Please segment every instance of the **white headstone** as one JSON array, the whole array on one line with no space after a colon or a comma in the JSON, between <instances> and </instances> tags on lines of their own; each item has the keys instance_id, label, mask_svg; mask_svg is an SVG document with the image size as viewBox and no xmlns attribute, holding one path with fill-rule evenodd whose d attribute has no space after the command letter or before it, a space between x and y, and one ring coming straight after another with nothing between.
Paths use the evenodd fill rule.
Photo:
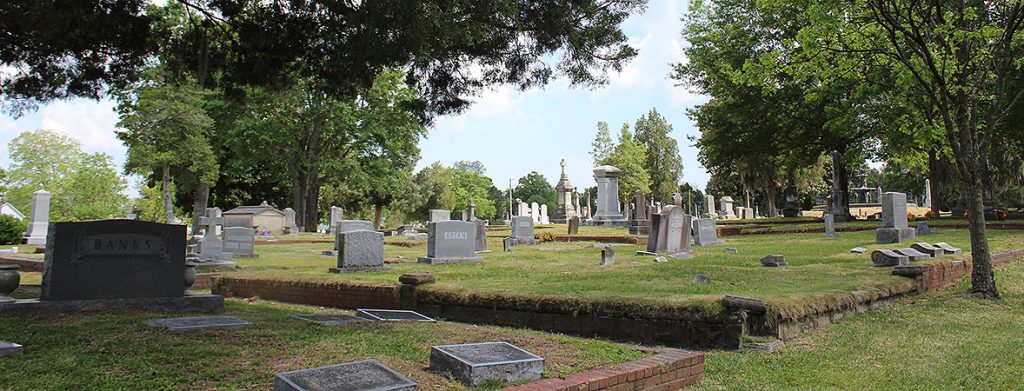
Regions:
<instances>
[{"instance_id":1,"label":"white headstone","mask_svg":"<svg viewBox=\"0 0 1024 391\"><path fill-rule=\"evenodd\" d=\"M44 190L40 190L33 193L32 204L32 208L29 225L25 237L25 243L30 245L45 246L47 239L47 234L49 222L49 214L51 193Z\"/></svg>"}]
</instances>

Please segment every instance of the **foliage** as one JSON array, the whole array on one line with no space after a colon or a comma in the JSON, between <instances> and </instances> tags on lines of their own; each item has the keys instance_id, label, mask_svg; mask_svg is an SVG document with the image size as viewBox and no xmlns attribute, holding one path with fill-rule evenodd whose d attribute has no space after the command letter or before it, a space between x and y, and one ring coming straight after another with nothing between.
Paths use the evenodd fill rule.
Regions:
<instances>
[{"instance_id":1,"label":"foliage","mask_svg":"<svg viewBox=\"0 0 1024 391\"><path fill-rule=\"evenodd\" d=\"M110 156L98 153L90 154L82 151L79 141L64 134L49 130L38 130L31 132L24 132L8 143L11 163L8 169L8 190L5 198L20 210L31 211L32 193L41 189L51 192L50 221L76 221L108 218L112 216L119 216L125 212L127 197L123 194L127 186L114 167Z\"/></svg>"},{"instance_id":2,"label":"foliage","mask_svg":"<svg viewBox=\"0 0 1024 391\"><path fill-rule=\"evenodd\" d=\"M517 185L513 191L514 198L519 199L528 204L532 204L534 202L547 205L549 216L553 213L557 204L557 194L554 188L543 175L535 171L532 171L525 176L520 178Z\"/></svg>"},{"instance_id":3,"label":"foliage","mask_svg":"<svg viewBox=\"0 0 1024 391\"><path fill-rule=\"evenodd\" d=\"M595 165L599 165L598 162L608 159L614 150L615 144L610 133L607 122L603 121L599 121L597 124L597 133L594 140L591 145L591 150L590 154L593 162Z\"/></svg>"},{"instance_id":4,"label":"foliage","mask_svg":"<svg viewBox=\"0 0 1024 391\"><path fill-rule=\"evenodd\" d=\"M417 207L412 214L414 218L424 221L429 220L430 209L443 209L454 210L456 201L453 189L454 175L454 169L445 167L439 162L434 162L429 166L425 167L415 175L414 180L417 189L416 193L418 201Z\"/></svg>"},{"instance_id":5,"label":"foliage","mask_svg":"<svg viewBox=\"0 0 1024 391\"><path fill-rule=\"evenodd\" d=\"M480 219L495 219L496 213L495 201L491 198L490 190L494 187L491 179L485 175L483 163L476 161L470 162L460 161L453 164L453 194L455 201L454 211L467 210L470 199L475 202L474 215Z\"/></svg>"},{"instance_id":6,"label":"foliage","mask_svg":"<svg viewBox=\"0 0 1024 391\"><path fill-rule=\"evenodd\" d=\"M619 180L619 200L629 200L638 190L646 194L650 194L650 187L651 179L645 167L647 159L646 152L643 146L634 140L632 134L629 130L629 125L624 123L621 129L618 141L609 157L597 163L603 165L611 165L622 170Z\"/></svg>"},{"instance_id":7,"label":"foliage","mask_svg":"<svg viewBox=\"0 0 1024 391\"><path fill-rule=\"evenodd\" d=\"M139 220L166 223L166 214L164 202L159 185L148 185L141 181L135 186L139 189L140 197L134 200L134 212ZM172 202L174 195L174 182L171 185ZM175 215L179 215L179 211L175 210Z\"/></svg>"},{"instance_id":8,"label":"foliage","mask_svg":"<svg viewBox=\"0 0 1024 391\"><path fill-rule=\"evenodd\" d=\"M652 200L656 201L669 202L673 193L677 191L682 174L682 159L675 139L671 137L672 127L662 115L652 108L650 112L637 120L634 127L634 140L644 148L646 160L644 167L650 178L649 187Z\"/></svg>"},{"instance_id":9,"label":"foliage","mask_svg":"<svg viewBox=\"0 0 1024 391\"><path fill-rule=\"evenodd\" d=\"M16 244L20 243L22 238L26 232L27 228L27 221L18 220L17 218L7 215L0 215L0 244Z\"/></svg>"}]
</instances>

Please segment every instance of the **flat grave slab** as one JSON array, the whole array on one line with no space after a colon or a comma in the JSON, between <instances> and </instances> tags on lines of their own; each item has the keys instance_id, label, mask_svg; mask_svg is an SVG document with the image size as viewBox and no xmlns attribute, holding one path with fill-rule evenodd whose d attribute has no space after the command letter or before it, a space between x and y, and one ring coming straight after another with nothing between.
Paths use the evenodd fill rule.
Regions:
<instances>
[{"instance_id":1,"label":"flat grave slab","mask_svg":"<svg viewBox=\"0 0 1024 391\"><path fill-rule=\"evenodd\" d=\"M315 368L279 373L275 375L273 391L413 391L417 390L417 385L409 379L379 362L371 359Z\"/></svg>"},{"instance_id":2,"label":"flat grave slab","mask_svg":"<svg viewBox=\"0 0 1024 391\"><path fill-rule=\"evenodd\" d=\"M0 357L19 356L23 354L23 346L18 344L4 341L0 341Z\"/></svg>"},{"instance_id":3,"label":"flat grave slab","mask_svg":"<svg viewBox=\"0 0 1024 391\"><path fill-rule=\"evenodd\" d=\"M953 247L948 244L944 242L940 242L933 245L935 246L942 249L945 253L950 254L958 254L962 253L960 248Z\"/></svg>"},{"instance_id":4,"label":"flat grave slab","mask_svg":"<svg viewBox=\"0 0 1024 391\"><path fill-rule=\"evenodd\" d=\"M161 327L171 331L182 330L208 329L210 328L238 328L246 326L250 324L248 321L230 316L203 316L199 317L184 317L168 318L152 319L147 322L150 327Z\"/></svg>"},{"instance_id":5,"label":"flat grave slab","mask_svg":"<svg viewBox=\"0 0 1024 391\"><path fill-rule=\"evenodd\" d=\"M928 254L919 251L913 248L900 248L900 249L893 250L897 252L908 257L912 261L921 261L930 259L932 256Z\"/></svg>"},{"instance_id":6,"label":"flat grave slab","mask_svg":"<svg viewBox=\"0 0 1024 391\"><path fill-rule=\"evenodd\" d=\"M368 321L366 319L348 315L311 314L297 314L292 316L292 318L298 319L322 325L341 325L364 322Z\"/></svg>"},{"instance_id":7,"label":"flat grave slab","mask_svg":"<svg viewBox=\"0 0 1024 391\"><path fill-rule=\"evenodd\" d=\"M398 310L376 309L358 309L355 316L365 319L376 321L419 321L434 322L435 320L431 318L410 310Z\"/></svg>"},{"instance_id":8,"label":"flat grave slab","mask_svg":"<svg viewBox=\"0 0 1024 391\"><path fill-rule=\"evenodd\" d=\"M911 249L912 248L923 253L929 254L933 257L944 255L945 251L928 243L921 242L911 245Z\"/></svg>"},{"instance_id":9,"label":"flat grave slab","mask_svg":"<svg viewBox=\"0 0 1024 391\"><path fill-rule=\"evenodd\" d=\"M538 379L542 376L544 365L544 359L506 342L487 342L480 343L434 346L431 351L430 358L430 369L435 372L451 375L455 379L468 386L476 386L491 380L503 380L509 382Z\"/></svg>"}]
</instances>

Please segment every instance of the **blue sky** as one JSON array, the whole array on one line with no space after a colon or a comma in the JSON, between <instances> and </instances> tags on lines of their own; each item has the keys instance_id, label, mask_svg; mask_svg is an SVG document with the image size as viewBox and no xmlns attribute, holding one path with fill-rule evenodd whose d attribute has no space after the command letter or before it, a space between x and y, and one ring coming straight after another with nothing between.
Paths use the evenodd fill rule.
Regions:
<instances>
[{"instance_id":1,"label":"blue sky","mask_svg":"<svg viewBox=\"0 0 1024 391\"><path fill-rule=\"evenodd\" d=\"M607 121L615 136L622 122L631 123L654 107L673 125L672 137L677 138L684 165L683 179L703 189L709 176L696 160L697 153L685 136L699 134L685 114L685 109L704 102L707 98L692 93L669 78L672 63L683 61L680 18L686 8L686 0L651 0L646 13L629 18L622 27L640 53L622 72L612 75L609 85L594 89L571 89L564 80L557 80L544 88L520 92L512 86L500 86L483 93L469 110L459 115L437 118L426 140L421 142L422 156L418 169L437 161L447 165L460 160L479 160L488 168L487 173L500 188L532 171L541 172L553 185L558 179L561 159L567 159L569 177L577 187L594 186L589 152L598 121ZM111 101L72 100L52 103L18 119L0 116L0 165L9 165L7 143L23 131L46 128L65 132L80 140L85 151L108 153L120 165L124 162L125 148L113 135L117 118Z\"/></svg>"}]
</instances>

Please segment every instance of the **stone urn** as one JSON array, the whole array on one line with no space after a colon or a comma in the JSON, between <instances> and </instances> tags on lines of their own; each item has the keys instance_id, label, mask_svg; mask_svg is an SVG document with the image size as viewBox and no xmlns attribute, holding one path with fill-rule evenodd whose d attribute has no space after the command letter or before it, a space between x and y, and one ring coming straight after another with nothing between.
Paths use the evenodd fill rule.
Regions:
<instances>
[{"instance_id":1,"label":"stone urn","mask_svg":"<svg viewBox=\"0 0 1024 391\"><path fill-rule=\"evenodd\" d=\"M196 265L192 263L185 263L185 276L184 287L186 294L194 283L197 277L197 272L195 267Z\"/></svg>"},{"instance_id":2,"label":"stone urn","mask_svg":"<svg viewBox=\"0 0 1024 391\"><path fill-rule=\"evenodd\" d=\"M20 265L0 265L0 303L14 302L15 300L9 296L14 291L19 287L21 278L19 273Z\"/></svg>"}]
</instances>

